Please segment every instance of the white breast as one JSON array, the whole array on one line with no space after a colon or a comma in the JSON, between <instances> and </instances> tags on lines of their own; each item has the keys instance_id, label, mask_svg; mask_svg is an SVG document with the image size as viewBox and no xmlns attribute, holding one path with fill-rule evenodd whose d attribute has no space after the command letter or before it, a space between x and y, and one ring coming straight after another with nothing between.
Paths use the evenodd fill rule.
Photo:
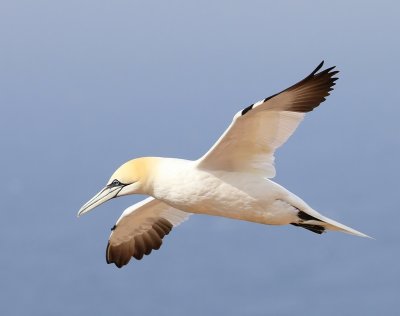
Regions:
<instances>
[{"instance_id":1,"label":"white breast","mask_svg":"<svg viewBox=\"0 0 400 316\"><path fill-rule=\"evenodd\" d=\"M288 194L288 191L271 181L252 174L221 171L211 171L199 170L196 166L195 162L191 161L176 159L165 159L159 164L156 175L153 180L153 191L150 193L155 197L176 208L193 213L207 214L258 222L271 222L267 220L272 215L276 216L276 201Z\"/></svg>"}]
</instances>

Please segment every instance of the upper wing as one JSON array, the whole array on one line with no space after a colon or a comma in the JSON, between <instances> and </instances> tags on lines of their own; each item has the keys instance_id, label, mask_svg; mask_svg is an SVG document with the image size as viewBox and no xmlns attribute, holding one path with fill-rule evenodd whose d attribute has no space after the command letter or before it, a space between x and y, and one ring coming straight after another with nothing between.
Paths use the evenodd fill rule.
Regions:
<instances>
[{"instance_id":1,"label":"upper wing","mask_svg":"<svg viewBox=\"0 0 400 316\"><path fill-rule=\"evenodd\" d=\"M120 268L128 263L132 256L139 260L145 255L148 255L154 249L159 249L162 243L162 238L171 231L171 229L187 219L191 214L174 208L156 199L150 197L142 201L131 206L124 211L112 229L106 252L106 257L107 263L113 263Z\"/></svg>"},{"instance_id":2,"label":"upper wing","mask_svg":"<svg viewBox=\"0 0 400 316\"><path fill-rule=\"evenodd\" d=\"M326 99L338 78L333 77L339 71L332 71L335 67L328 68L318 73L323 64L323 61L311 74L299 82L285 90L260 101L247 107L235 115L232 123L210 150L204 156L198 160L198 167L206 169L257 173L269 178L275 177L274 158L274 151L283 144L295 130L307 112L311 111Z\"/></svg>"}]
</instances>

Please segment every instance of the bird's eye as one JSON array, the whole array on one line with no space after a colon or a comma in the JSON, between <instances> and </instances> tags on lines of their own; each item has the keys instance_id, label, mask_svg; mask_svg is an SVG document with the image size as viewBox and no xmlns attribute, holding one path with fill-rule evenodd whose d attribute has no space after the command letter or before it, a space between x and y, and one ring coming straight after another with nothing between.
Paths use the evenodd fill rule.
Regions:
<instances>
[{"instance_id":1,"label":"bird's eye","mask_svg":"<svg viewBox=\"0 0 400 316\"><path fill-rule=\"evenodd\" d=\"M120 184L120 182L119 181L115 179L116 180L113 180L111 184L114 186L119 186Z\"/></svg>"}]
</instances>

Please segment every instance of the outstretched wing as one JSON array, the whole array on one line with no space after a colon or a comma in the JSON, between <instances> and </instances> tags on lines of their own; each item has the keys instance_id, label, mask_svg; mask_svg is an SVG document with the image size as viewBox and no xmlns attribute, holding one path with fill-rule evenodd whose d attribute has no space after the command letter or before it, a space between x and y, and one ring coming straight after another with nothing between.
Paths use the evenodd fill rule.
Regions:
<instances>
[{"instance_id":1,"label":"outstretched wing","mask_svg":"<svg viewBox=\"0 0 400 316\"><path fill-rule=\"evenodd\" d=\"M328 68L318 73L323 65L322 61L311 74L299 82L283 91L262 100L245 108L234 116L233 121L229 127L214 145L203 157L198 160L198 167L203 169L232 171L256 173L271 178L275 176L274 157L275 150L283 144L295 130L307 112L311 111L321 103L329 94L338 78L333 77L339 71L332 71L335 67Z\"/></svg>"},{"instance_id":2,"label":"outstretched wing","mask_svg":"<svg viewBox=\"0 0 400 316\"><path fill-rule=\"evenodd\" d=\"M191 214L174 208L156 199L150 197L142 201L131 206L124 211L113 228L107 245L106 256L107 263L113 263L120 268L128 263L132 256L139 260L142 259L143 255L148 255L154 249L159 249L162 243L163 237L169 233L173 228L187 219Z\"/></svg>"}]
</instances>

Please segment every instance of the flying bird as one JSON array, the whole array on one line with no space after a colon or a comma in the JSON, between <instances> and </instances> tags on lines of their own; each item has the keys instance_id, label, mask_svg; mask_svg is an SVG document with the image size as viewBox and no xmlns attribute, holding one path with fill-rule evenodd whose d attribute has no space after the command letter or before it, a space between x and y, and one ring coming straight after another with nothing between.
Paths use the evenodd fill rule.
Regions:
<instances>
[{"instance_id":1,"label":"flying bird","mask_svg":"<svg viewBox=\"0 0 400 316\"><path fill-rule=\"evenodd\" d=\"M280 92L248 106L235 115L229 127L205 155L194 161L174 158L144 157L131 160L119 167L113 174L105 187L79 210L78 216L86 213L103 203L113 198L133 194L143 194L151 196L127 208L113 227L106 250L106 263L113 263L119 268L127 264L133 256L138 260L161 246L163 237L192 214L205 214L271 225L285 225L290 224L320 234L330 229L364 237L368 236L322 215L297 196L270 179L275 176L274 153L294 132L306 113L311 111L324 101L333 89L338 71L331 67L319 72L325 62L321 62L311 74L292 86Z\"/></svg>"}]
</instances>

